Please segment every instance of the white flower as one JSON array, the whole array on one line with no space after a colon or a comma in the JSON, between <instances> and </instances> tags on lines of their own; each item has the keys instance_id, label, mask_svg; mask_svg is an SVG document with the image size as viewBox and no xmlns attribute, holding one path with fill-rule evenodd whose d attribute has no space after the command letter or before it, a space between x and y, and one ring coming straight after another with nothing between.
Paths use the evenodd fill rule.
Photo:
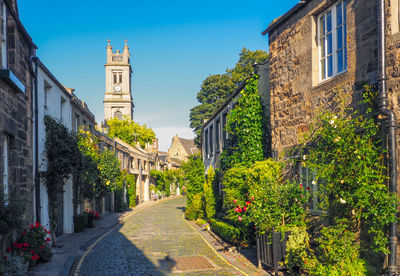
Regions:
<instances>
[{"instance_id":1,"label":"white flower","mask_svg":"<svg viewBox=\"0 0 400 276\"><path fill-rule=\"evenodd\" d=\"M335 121L337 118L336 114L333 118Z\"/></svg>"},{"instance_id":2,"label":"white flower","mask_svg":"<svg viewBox=\"0 0 400 276\"><path fill-rule=\"evenodd\" d=\"M306 160L307 156L305 155L303 155L303 160Z\"/></svg>"},{"instance_id":3,"label":"white flower","mask_svg":"<svg viewBox=\"0 0 400 276\"><path fill-rule=\"evenodd\" d=\"M341 204L345 204L346 202L344 199L340 198L339 201Z\"/></svg>"},{"instance_id":4,"label":"white flower","mask_svg":"<svg viewBox=\"0 0 400 276\"><path fill-rule=\"evenodd\" d=\"M330 123L332 125L334 125L335 121L333 120L331 120Z\"/></svg>"},{"instance_id":5,"label":"white flower","mask_svg":"<svg viewBox=\"0 0 400 276\"><path fill-rule=\"evenodd\" d=\"M316 185L316 181L313 180L312 183L312 185Z\"/></svg>"}]
</instances>

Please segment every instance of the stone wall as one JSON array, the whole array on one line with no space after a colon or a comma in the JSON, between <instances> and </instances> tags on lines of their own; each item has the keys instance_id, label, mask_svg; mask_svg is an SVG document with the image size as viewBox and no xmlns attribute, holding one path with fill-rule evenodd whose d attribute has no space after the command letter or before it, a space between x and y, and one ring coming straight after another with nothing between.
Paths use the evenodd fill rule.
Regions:
<instances>
[{"instance_id":1,"label":"stone wall","mask_svg":"<svg viewBox=\"0 0 400 276\"><path fill-rule=\"evenodd\" d=\"M362 85L364 82L375 83L377 79L377 37L376 1L370 0L356 1L347 1L347 58L348 62L347 71L327 80L319 82L319 56L317 42L317 16L331 6L335 1L315 1L310 2L269 34L270 52L271 107L272 148L280 153L297 144L299 140L299 136L307 130L312 119L319 110L331 108L337 93L337 89L341 89L349 96L351 105L356 106L361 98Z\"/></svg>"},{"instance_id":2,"label":"stone wall","mask_svg":"<svg viewBox=\"0 0 400 276\"><path fill-rule=\"evenodd\" d=\"M18 26L12 15L7 10L7 43L8 69L22 82L25 87L25 94L4 79L0 79L0 138L7 136L9 143L9 163L8 176L10 189L16 188L22 195L26 195L27 201L28 215L33 215L32 194L33 181L32 176L32 113L31 105L32 97L32 81L33 75L30 69L30 57L33 52L33 46L27 39ZM0 175L3 175L3 160L0 160ZM0 151L2 155L4 150L0 144Z\"/></svg>"}]
</instances>

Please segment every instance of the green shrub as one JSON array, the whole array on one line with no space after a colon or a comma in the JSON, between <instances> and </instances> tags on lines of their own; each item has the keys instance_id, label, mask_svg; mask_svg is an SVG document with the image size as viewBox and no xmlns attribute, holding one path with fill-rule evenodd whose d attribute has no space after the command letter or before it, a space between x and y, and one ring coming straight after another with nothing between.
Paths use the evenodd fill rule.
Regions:
<instances>
[{"instance_id":1,"label":"green shrub","mask_svg":"<svg viewBox=\"0 0 400 276\"><path fill-rule=\"evenodd\" d=\"M240 230L233 226L223 221L214 219L209 219L211 230L218 235L224 240L229 243L234 244L239 244L240 242L241 233Z\"/></svg>"},{"instance_id":2,"label":"green shrub","mask_svg":"<svg viewBox=\"0 0 400 276\"><path fill-rule=\"evenodd\" d=\"M193 197L197 194L203 192L203 185L205 181L205 175L204 177L205 168L201 158L199 154L188 157L190 159L182 165L183 175L184 180L185 178L186 184L187 203L187 207L190 206Z\"/></svg>"},{"instance_id":3,"label":"green shrub","mask_svg":"<svg viewBox=\"0 0 400 276\"><path fill-rule=\"evenodd\" d=\"M84 231L86 225L85 218L85 214L78 214L73 216L74 226L74 232L80 232Z\"/></svg>"},{"instance_id":4,"label":"green shrub","mask_svg":"<svg viewBox=\"0 0 400 276\"><path fill-rule=\"evenodd\" d=\"M18 255L14 255L8 254L6 255L1 257L0 260L0 275L9 276L7 275L19 276L23 276L27 274L24 258Z\"/></svg>"},{"instance_id":5,"label":"green shrub","mask_svg":"<svg viewBox=\"0 0 400 276\"><path fill-rule=\"evenodd\" d=\"M204 212L207 219L213 218L216 212L216 207L215 209L216 201L214 193L213 185L215 174L215 173L211 165L207 173L207 178L203 185L204 203Z\"/></svg>"},{"instance_id":6,"label":"green shrub","mask_svg":"<svg viewBox=\"0 0 400 276\"><path fill-rule=\"evenodd\" d=\"M360 258L359 253L360 247L357 241L355 233L346 230L347 225L341 223L333 227L326 227L321 230L320 237L316 238L317 246L315 256L306 262L306 266L309 270L310 275L331 275L335 276L344 275L365 275L367 271L365 261Z\"/></svg>"},{"instance_id":7,"label":"green shrub","mask_svg":"<svg viewBox=\"0 0 400 276\"><path fill-rule=\"evenodd\" d=\"M200 226L203 225L207 224L207 221L203 219L199 218L196 220L196 224Z\"/></svg>"},{"instance_id":8,"label":"green shrub","mask_svg":"<svg viewBox=\"0 0 400 276\"><path fill-rule=\"evenodd\" d=\"M185 212L185 217L189 220L194 220L198 218L202 218L204 217L203 206L203 196L201 193L197 193L199 194L194 195L191 203L187 208Z\"/></svg>"},{"instance_id":9,"label":"green shrub","mask_svg":"<svg viewBox=\"0 0 400 276\"><path fill-rule=\"evenodd\" d=\"M295 272L295 273L304 268L306 261L307 263L308 254L310 247L310 238L307 232L305 227L294 226L290 230L290 234L287 241L286 246L286 252L285 263L290 272Z\"/></svg>"}]
</instances>

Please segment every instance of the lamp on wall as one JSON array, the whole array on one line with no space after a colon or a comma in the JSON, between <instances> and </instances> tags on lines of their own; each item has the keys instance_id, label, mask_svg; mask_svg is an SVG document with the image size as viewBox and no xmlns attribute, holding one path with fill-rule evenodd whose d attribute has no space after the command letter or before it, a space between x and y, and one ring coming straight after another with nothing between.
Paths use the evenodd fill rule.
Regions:
<instances>
[{"instance_id":1,"label":"lamp on wall","mask_svg":"<svg viewBox=\"0 0 400 276\"><path fill-rule=\"evenodd\" d=\"M105 119L104 122L101 124L102 132L106 135L109 133L110 127L107 123L107 122Z\"/></svg>"}]
</instances>

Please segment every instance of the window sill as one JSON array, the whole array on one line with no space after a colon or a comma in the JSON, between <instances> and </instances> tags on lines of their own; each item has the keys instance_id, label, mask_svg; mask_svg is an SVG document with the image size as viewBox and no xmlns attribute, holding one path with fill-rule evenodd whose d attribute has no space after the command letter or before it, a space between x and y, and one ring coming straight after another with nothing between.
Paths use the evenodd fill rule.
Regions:
<instances>
[{"instance_id":1,"label":"window sill","mask_svg":"<svg viewBox=\"0 0 400 276\"><path fill-rule=\"evenodd\" d=\"M346 70L340 73L330 77L323 80L318 81L313 87L315 88L326 84L327 83L328 83L333 80L336 79L341 76L348 72L347 68Z\"/></svg>"}]
</instances>

